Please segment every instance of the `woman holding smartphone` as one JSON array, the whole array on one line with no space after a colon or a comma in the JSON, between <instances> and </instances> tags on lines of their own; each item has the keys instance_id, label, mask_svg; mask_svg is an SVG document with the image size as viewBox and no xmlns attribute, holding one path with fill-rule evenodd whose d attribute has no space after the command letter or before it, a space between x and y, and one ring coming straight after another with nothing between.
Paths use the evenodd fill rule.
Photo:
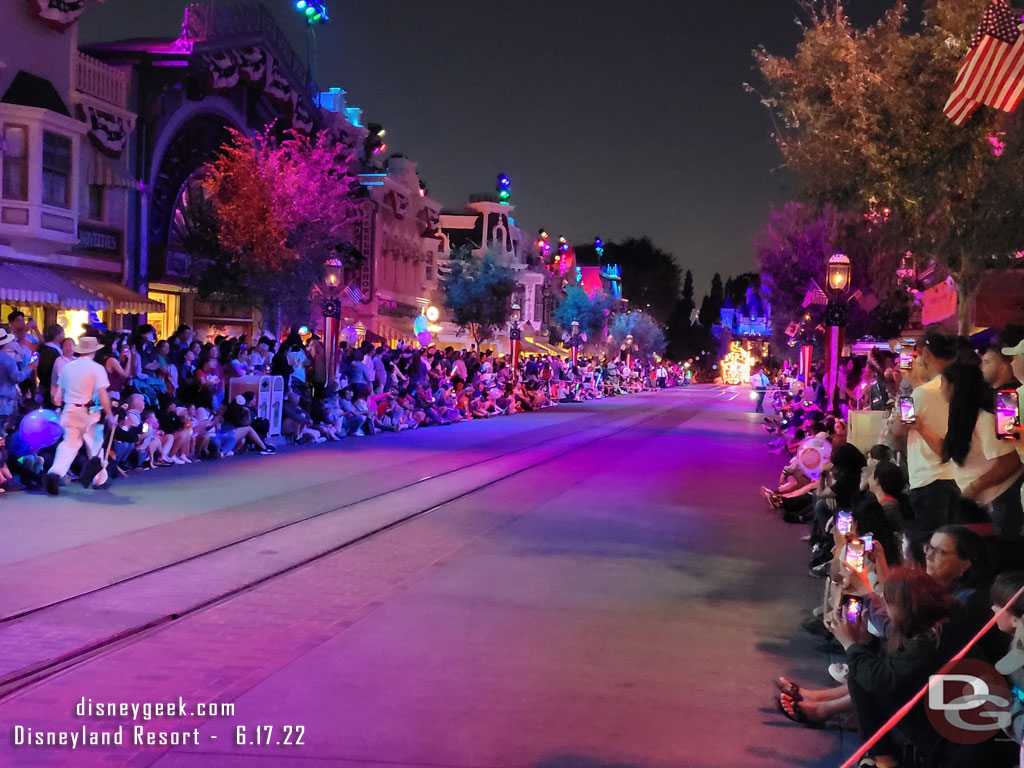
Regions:
<instances>
[{"instance_id":1,"label":"woman holding smartphone","mask_svg":"<svg viewBox=\"0 0 1024 768\"><path fill-rule=\"evenodd\" d=\"M943 371L940 392L949 405L948 429L944 436L937 435L920 421L910 425L943 460L952 464L954 478L963 496L988 509L996 532L1010 539L1021 539L1024 526L1024 513L1021 502L1021 485L1024 480L1024 467L1013 443L997 439L995 416L991 410L991 397L979 367L964 363L953 363Z\"/></svg>"}]
</instances>

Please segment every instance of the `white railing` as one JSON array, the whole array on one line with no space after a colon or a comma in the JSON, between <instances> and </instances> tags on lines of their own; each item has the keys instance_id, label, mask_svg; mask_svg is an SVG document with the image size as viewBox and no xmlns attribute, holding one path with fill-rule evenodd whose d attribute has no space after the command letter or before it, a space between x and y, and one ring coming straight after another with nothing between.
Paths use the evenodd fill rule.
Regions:
<instances>
[{"instance_id":1,"label":"white railing","mask_svg":"<svg viewBox=\"0 0 1024 768\"><path fill-rule=\"evenodd\" d=\"M81 93L92 96L113 105L126 109L128 105L128 94L130 82L130 72L126 70L120 70L78 51L76 66L76 87Z\"/></svg>"}]
</instances>

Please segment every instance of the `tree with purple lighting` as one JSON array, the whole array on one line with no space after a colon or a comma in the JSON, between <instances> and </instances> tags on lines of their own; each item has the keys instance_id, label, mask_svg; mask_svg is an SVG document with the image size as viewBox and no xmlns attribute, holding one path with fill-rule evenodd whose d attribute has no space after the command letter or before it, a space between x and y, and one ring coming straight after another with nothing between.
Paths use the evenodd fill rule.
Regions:
<instances>
[{"instance_id":1,"label":"tree with purple lighting","mask_svg":"<svg viewBox=\"0 0 1024 768\"><path fill-rule=\"evenodd\" d=\"M216 216L219 250L206 255L198 270L223 280L235 280L234 288L241 288L255 306L302 315L307 307L313 285L319 280L326 260L337 258L350 268L363 258L352 245L359 189L354 148L336 140L324 131L314 139L291 131L280 141L267 130L250 138L236 131L216 161L208 165L199 183Z\"/></svg>"}]
</instances>

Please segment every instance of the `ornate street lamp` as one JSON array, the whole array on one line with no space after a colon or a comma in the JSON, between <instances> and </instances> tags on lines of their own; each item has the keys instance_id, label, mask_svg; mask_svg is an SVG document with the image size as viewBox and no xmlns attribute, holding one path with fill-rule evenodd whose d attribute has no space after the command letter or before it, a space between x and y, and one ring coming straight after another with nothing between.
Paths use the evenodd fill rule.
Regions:
<instances>
[{"instance_id":1,"label":"ornate street lamp","mask_svg":"<svg viewBox=\"0 0 1024 768\"><path fill-rule=\"evenodd\" d=\"M830 257L826 267L826 292L828 299L825 315L826 335L825 353L826 357L826 379L825 383L829 410L834 409L838 376L839 363L842 353L848 310L847 304L851 278L851 262L844 253L836 253Z\"/></svg>"},{"instance_id":2,"label":"ornate street lamp","mask_svg":"<svg viewBox=\"0 0 1024 768\"><path fill-rule=\"evenodd\" d=\"M341 303L339 295L344 277L344 267L341 261L336 259L330 259L325 262L322 283L323 298L321 302L321 308L324 316L325 334L324 346L327 381L330 385L336 381L338 355L339 347L339 334L341 314Z\"/></svg>"},{"instance_id":3,"label":"ornate street lamp","mask_svg":"<svg viewBox=\"0 0 1024 768\"><path fill-rule=\"evenodd\" d=\"M578 364L579 349L581 341L579 333L580 324L577 320L573 320L571 324L571 337L570 341L572 365L574 369Z\"/></svg>"},{"instance_id":4,"label":"ornate street lamp","mask_svg":"<svg viewBox=\"0 0 1024 768\"><path fill-rule=\"evenodd\" d=\"M832 298L842 298L850 287L851 263L848 257L840 252L831 256L827 265L826 276L827 294Z\"/></svg>"},{"instance_id":5,"label":"ornate street lamp","mask_svg":"<svg viewBox=\"0 0 1024 768\"><path fill-rule=\"evenodd\" d=\"M520 353L522 333L520 328L521 312L521 308L517 301L513 301L511 308L511 323L509 335L511 349L512 369L513 380L518 379L518 365Z\"/></svg>"},{"instance_id":6,"label":"ornate street lamp","mask_svg":"<svg viewBox=\"0 0 1024 768\"><path fill-rule=\"evenodd\" d=\"M634 338L632 334L628 334L626 338L626 363L627 367L631 372L632 368L632 362L633 352L635 348L634 342Z\"/></svg>"}]
</instances>

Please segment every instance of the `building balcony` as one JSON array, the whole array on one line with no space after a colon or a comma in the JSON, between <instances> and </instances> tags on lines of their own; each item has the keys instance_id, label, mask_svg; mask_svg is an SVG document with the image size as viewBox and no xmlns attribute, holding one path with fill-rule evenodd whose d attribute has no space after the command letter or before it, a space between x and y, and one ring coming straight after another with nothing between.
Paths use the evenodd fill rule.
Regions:
<instances>
[{"instance_id":1,"label":"building balcony","mask_svg":"<svg viewBox=\"0 0 1024 768\"><path fill-rule=\"evenodd\" d=\"M0 155L3 183L0 189L0 239L6 240L16 249L35 254L45 254L77 243L79 162L82 142L86 130L85 123L45 109L12 104L0 104L0 135L4 140L5 151Z\"/></svg>"},{"instance_id":2,"label":"building balcony","mask_svg":"<svg viewBox=\"0 0 1024 768\"><path fill-rule=\"evenodd\" d=\"M74 86L77 91L107 104L127 111L131 76L130 71L117 69L78 51L75 66L75 77Z\"/></svg>"}]
</instances>

